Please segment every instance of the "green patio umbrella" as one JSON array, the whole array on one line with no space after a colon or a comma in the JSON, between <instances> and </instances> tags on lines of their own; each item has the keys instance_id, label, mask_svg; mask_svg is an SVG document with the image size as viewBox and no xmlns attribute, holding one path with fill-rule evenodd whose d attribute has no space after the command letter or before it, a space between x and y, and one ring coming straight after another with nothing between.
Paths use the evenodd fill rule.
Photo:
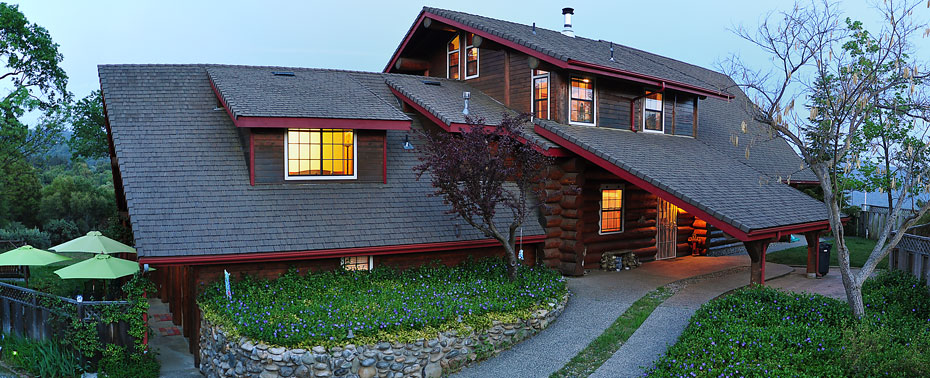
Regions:
<instances>
[{"instance_id":1,"label":"green patio umbrella","mask_svg":"<svg viewBox=\"0 0 930 378\"><path fill-rule=\"evenodd\" d=\"M112 256L107 254L98 254L86 260L55 271L54 273L63 279L114 279L133 274L140 270L137 262L118 258Z\"/></svg>"},{"instance_id":2,"label":"green patio umbrella","mask_svg":"<svg viewBox=\"0 0 930 378\"><path fill-rule=\"evenodd\" d=\"M43 266L62 261L70 260L70 258L50 252L35 248L29 245L23 246L0 254L0 266Z\"/></svg>"},{"instance_id":3,"label":"green patio umbrella","mask_svg":"<svg viewBox=\"0 0 930 378\"><path fill-rule=\"evenodd\" d=\"M136 253L134 248L102 235L99 231L90 231L86 235L49 248L57 252L75 252L98 253L106 254L123 253Z\"/></svg>"}]
</instances>

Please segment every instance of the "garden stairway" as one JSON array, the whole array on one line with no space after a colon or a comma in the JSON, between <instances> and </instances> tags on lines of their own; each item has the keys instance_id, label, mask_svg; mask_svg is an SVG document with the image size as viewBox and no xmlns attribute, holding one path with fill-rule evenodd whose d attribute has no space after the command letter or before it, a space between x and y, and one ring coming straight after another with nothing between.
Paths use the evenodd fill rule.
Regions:
<instances>
[{"instance_id":1,"label":"garden stairway","mask_svg":"<svg viewBox=\"0 0 930 378\"><path fill-rule=\"evenodd\" d=\"M173 323L168 304L156 298L149 299L148 324L150 328L149 339L149 346L158 351L157 359L161 366L161 377L203 377L194 364L194 357L189 351L189 344L187 338L183 336L183 329Z\"/></svg>"}]
</instances>

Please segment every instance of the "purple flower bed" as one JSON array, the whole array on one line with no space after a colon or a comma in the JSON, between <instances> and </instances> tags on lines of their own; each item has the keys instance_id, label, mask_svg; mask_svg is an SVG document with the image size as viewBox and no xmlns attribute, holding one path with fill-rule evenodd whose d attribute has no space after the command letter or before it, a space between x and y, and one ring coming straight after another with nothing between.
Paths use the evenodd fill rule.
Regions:
<instances>
[{"instance_id":1,"label":"purple flower bed","mask_svg":"<svg viewBox=\"0 0 930 378\"><path fill-rule=\"evenodd\" d=\"M868 314L859 321L852 318L848 305L844 302L818 295L802 295L761 287L743 289L731 295L709 302L696 313L677 343L669 349L667 355L658 361L649 375L665 377L737 377L764 376L823 377L872 376L917 377L930 376L930 294L922 283L912 276L899 272L885 272L865 283L863 291Z\"/></svg>"},{"instance_id":2,"label":"purple flower bed","mask_svg":"<svg viewBox=\"0 0 930 378\"><path fill-rule=\"evenodd\" d=\"M198 302L207 320L245 336L272 344L290 347L325 345L348 341L350 330L353 337L361 339L395 334L427 328L448 329L464 325L479 327L490 322L489 316L526 315L532 310L561 300L566 290L564 281L558 273L546 268L520 268L518 278L512 282L506 278L506 267L500 258L466 262L456 267L433 265L401 271L381 267L370 272L352 272L340 271L303 274L293 271L274 280L248 278L232 283L232 300L226 300L224 286L216 284L208 288Z\"/></svg>"}]
</instances>

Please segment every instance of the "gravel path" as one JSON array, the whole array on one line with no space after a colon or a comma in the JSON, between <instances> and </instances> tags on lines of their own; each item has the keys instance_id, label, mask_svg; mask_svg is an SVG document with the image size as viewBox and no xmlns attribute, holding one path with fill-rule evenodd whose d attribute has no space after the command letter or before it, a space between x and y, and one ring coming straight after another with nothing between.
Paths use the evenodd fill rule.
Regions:
<instances>
[{"instance_id":1,"label":"gravel path","mask_svg":"<svg viewBox=\"0 0 930 378\"><path fill-rule=\"evenodd\" d=\"M618 351L590 376L591 378L622 377L641 377L646 369L665 353L668 347L676 343L695 311L703 304L727 292L748 285L749 267L744 265L739 268L731 269L674 283L678 291L660 305L656 309ZM766 263L766 281L789 274L794 269L780 264Z\"/></svg>"},{"instance_id":2,"label":"gravel path","mask_svg":"<svg viewBox=\"0 0 930 378\"><path fill-rule=\"evenodd\" d=\"M584 277L569 278L568 285L572 295L562 315L544 331L495 357L464 369L452 377L545 377L559 369L600 334L635 301L653 289L682 279L748 266L750 258L744 255L720 257L687 257L646 263L637 269L620 272L593 271ZM749 281L749 270L725 276L746 285ZM655 343L664 349L665 340L676 340L680 330L671 338L665 336ZM767 269L773 270L773 264L768 264ZM690 314L681 323L686 324ZM712 279L707 282L716 282Z\"/></svg>"}]
</instances>

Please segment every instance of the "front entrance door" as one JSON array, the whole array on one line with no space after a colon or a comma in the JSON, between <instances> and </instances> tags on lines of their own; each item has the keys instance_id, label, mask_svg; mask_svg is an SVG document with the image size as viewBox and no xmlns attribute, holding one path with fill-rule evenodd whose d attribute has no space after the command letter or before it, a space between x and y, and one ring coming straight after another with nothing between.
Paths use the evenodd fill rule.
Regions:
<instances>
[{"instance_id":1,"label":"front entrance door","mask_svg":"<svg viewBox=\"0 0 930 378\"><path fill-rule=\"evenodd\" d=\"M657 244L657 251L656 260L675 258L677 250L677 227L678 209L675 205L658 198L657 219L657 234L656 238Z\"/></svg>"}]
</instances>

